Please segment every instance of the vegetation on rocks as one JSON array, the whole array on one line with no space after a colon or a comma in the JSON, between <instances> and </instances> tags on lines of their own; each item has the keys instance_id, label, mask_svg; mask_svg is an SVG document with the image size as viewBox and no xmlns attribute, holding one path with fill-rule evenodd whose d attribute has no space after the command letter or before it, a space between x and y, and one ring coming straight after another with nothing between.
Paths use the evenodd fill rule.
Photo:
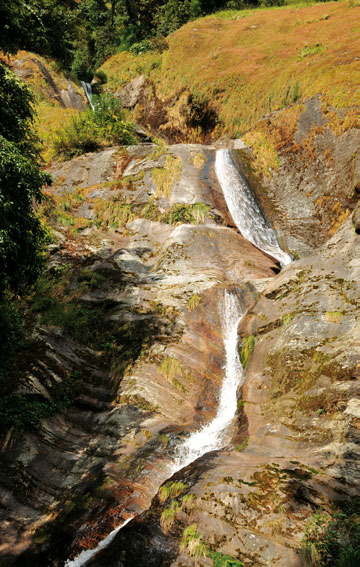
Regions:
<instances>
[{"instance_id":1,"label":"vegetation on rocks","mask_svg":"<svg viewBox=\"0 0 360 567\"><path fill-rule=\"evenodd\" d=\"M246 367L250 359L253 350L255 346L255 337L252 335L249 336L244 338L241 344L240 353L240 359L241 363L244 368Z\"/></svg>"},{"instance_id":2,"label":"vegetation on rocks","mask_svg":"<svg viewBox=\"0 0 360 567\"><path fill-rule=\"evenodd\" d=\"M180 481L172 482L170 481L162 486L159 490L158 495L159 500L161 503L166 501L169 498L175 498L182 494L188 487L188 485Z\"/></svg>"},{"instance_id":3,"label":"vegetation on rocks","mask_svg":"<svg viewBox=\"0 0 360 567\"><path fill-rule=\"evenodd\" d=\"M340 109L347 115L358 103L356 52L359 40L356 30L355 8L344 2L338 3L270 9L220 12L196 22L196 31L193 24L187 24L168 38L169 49L162 53L148 52L135 56L128 53L116 54L101 66L108 78L108 88L118 90L122 85L141 73L155 83L157 96L164 101L186 91L199 100L209 100L208 107L216 112L219 120L216 132L224 131L232 136L242 135L267 113L273 112L322 92L324 110ZM169 115L168 128L177 128L178 115ZM346 61L339 65L343 53L349 49ZM262 144L268 144L267 134L262 132ZM339 27L345 31L340 38L338 32ZM214 33L218 39L214 45Z\"/></svg>"},{"instance_id":4,"label":"vegetation on rocks","mask_svg":"<svg viewBox=\"0 0 360 567\"><path fill-rule=\"evenodd\" d=\"M302 543L302 553L304 562L307 567L354 567L358 565L360 560L360 520L358 511L359 499L355 498L353 502L349 503L344 503L341 507L337 506L335 511L331 514L321 511L313 515L306 527L304 537Z\"/></svg>"},{"instance_id":5,"label":"vegetation on rocks","mask_svg":"<svg viewBox=\"0 0 360 567\"><path fill-rule=\"evenodd\" d=\"M127 121L121 107L120 101L109 95L102 95L94 101L94 110L88 107L86 111L73 117L70 121L62 130L58 130L57 135L53 142L53 149L56 156L60 156L64 159L69 159L87 152L95 151L108 145L128 145L137 143L133 125Z\"/></svg>"}]
</instances>

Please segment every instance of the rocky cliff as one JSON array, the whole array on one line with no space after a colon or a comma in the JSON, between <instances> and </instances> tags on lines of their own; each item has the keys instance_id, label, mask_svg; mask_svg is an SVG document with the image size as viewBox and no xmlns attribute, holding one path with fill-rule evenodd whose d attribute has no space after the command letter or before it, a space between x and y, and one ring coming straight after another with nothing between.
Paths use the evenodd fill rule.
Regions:
<instances>
[{"instance_id":1,"label":"rocky cliff","mask_svg":"<svg viewBox=\"0 0 360 567\"><path fill-rule=\"evenodd\" d=\"M48 273L28 307L29 333L27 347L14 371L18 384L15 392L48 400L70 399L61 412L44 419L36 433L8 432L2 446L2 513L7 541L1 552L5 565L61 565L73 553L93 545L125 519L148 508L167 472L176 445L183 434L208 422L215 414L224 361L219 304L225 286L240 294L250 310L239 328L239 343L251 345L246 367L246 383L239 397L239 409L233 444L178 473L178 478L196 501L164 534L158 522L164 509L158 506L127 526L106 552L111 558L93 560L95 564L132 565L130 558L119 564L119 548L126 537L126 552L139 554L139 546L128 542L141 541L141 553L154 557L154 565L191 563L188 552L177 543L187 525L197 524L197 531L214 550L256 565L298 565L298 547L307 521L319 506L326 507L333 500L353 497L356 492L357 355L358 237L350 219L321 247L277 274L279 266L244 239L233 225L214 172L215 147L196 145L158 146L148 144L87 155L51 168L56 184L47 190L46 216L55 228Z\"/></svg>"},{"instance_id":2,"label":"rocky cliff","mask_svg":"<svg viewBox=\"0 0 360 567\"><path fill-rule=\"evenodd\" d=\"M325 49L299 57L299 44L295 44L292 64L302 68L302 94L286 101L274 90L275 105L254 107L244 131L235 133L223 91L212 92L213 104L197 104L170 73L171 57L191 34L189 46L207 49L210 34L250 42L249 34L269 33L269 23L262 11L229 20L207 19L173 34L162 57L168 85L149 54L141 58L122 54L106 63L110 86L146 127L176 144L146 143L125 148L113 147L48 167L54 181L38 211L51 234L48 269L24 304L26 340L11 372L6 393L10 400L32 400L35 415L23 416L26 428L13 426L2 431L0 460L0 566L63 567L67 560L96 545L125 520L133 517L108 546L90 559L86 565L128 567L141 563L148 566L287 567L316 564L316 537L328 537L335 513L358 501L359 413L358 396L359 362L359 212L354 212L360 187L356 96L331 99L328 78L334 55L334 22L346 16L346 34L352 34L354 7L331 4L277 12L276 29L279 34L303 27L312 46L314 25L319 24ZM238 408L227 447L207 454L169 478L176 449L184 438L210 421L216 413L224 372L221 302L226 288L239 298L247 313L238 327L239 346L246 382L238 394ZM281 247L293 255L294 263L284 268L243 238L230 215L215 172L216 150L227 146L239 168L247 178L269 224L277 230ZM357 520L344 513L340 543L346 548ZM44 62L21 63L12 62L20 74L29 65L50 84ZM323 84L317 74L316 93L308 81L308 69L323 69ZM353 42L343 56L345 69L354 69ZM65 103L60 83L53 88L56 109ZM335 90L344 85L342 69L336 71ZM84 103L74 85L67 89L76 92L76 108ZM213 62L223 55L214 48L210 55ZM121 72L121 86L109 74ZM234 102L235 92L229 82L229 98ZM258 63L265 55L254 50ZM349 74L349 90L355 75Z\"/></svg>"}]
</instances>

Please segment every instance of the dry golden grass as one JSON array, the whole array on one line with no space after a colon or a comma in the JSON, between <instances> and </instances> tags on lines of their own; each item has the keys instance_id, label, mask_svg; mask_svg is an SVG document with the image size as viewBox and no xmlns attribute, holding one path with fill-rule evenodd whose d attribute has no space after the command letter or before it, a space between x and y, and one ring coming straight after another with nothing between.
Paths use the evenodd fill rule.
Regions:
<instances>
[{"instance_id":1,"label":"dry golden grass","mask_svg":"<svg viewBox=\"0 0 360 567\"><path fill-rule=\"evenodd\" d=\"M174 157L170 155L166 158L165 166L160 168L154 168L152 171L152 177L157 189L156 188L156 193L157 197L170 197L173 189L174 183L180 179L182 168L182 161L180 157Z\"/></svg>"},{"instance_id":2,"label":"dry golden grass","mask_svg":"<svg viewBox=\"0 0 360 567\"><path fill-rule=\"evenodd\" d=\"M157 95L164 101L185 90L211 99L211 104L217 111L225 131L234 136L243 134L267 113L278 110L318 93L322 93L325 107L348 110L360 104L358 53L360 49L360 35L358 31L358 7L346 2L333 2L305 6L295 5L281 8L263 9L239 12L229 11L204 18L186 25L168 38L169 49L161 54L150 52L136 56L128 53L121 53L109 59L102 68L107 74L110 88L116 89L140 73L144 73L155 82ZM340 131L356 121L353 111L349 116L345 113L340 125L334 119L334 130Z\"/></svg>"},{"instance_id":3,"label":"dry golden grass","mask_svg":"<svg viewBox=\"0 0 360 567\"><path fill-rule=\"evenodd\" d=\"M63 127L69 122L71 117L80 111L70 108L63 108L60 103L58 93L62 90L67 90L68 86L68 79L54 61L49 60L36 54L24 51L18 51L17 55L5 57L0 55L1 59L23 78L32 91L35 97L35 108L36 112L35 129L43 144L42 151L42 157L47 164L53 157L51 149L52 143L55 136L55 131ZM78 93L82 94L82 90L72 81L72 86ZM49 76L53 83L52 86L49 81ZM46 70L42 71L41 67Z\"/></svg>"}]
</instances>

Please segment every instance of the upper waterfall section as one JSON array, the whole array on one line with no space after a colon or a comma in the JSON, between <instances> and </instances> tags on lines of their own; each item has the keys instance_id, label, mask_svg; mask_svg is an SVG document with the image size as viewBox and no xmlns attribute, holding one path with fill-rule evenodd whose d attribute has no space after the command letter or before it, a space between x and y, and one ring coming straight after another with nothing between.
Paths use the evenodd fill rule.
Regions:
<instances>
[{"instance_id":1,"label":"upper waterfall section","mask_svg":"<svg viewBox=\"0 0 360 567\"><path fill-rule=\"evenodd\" d=\"M292 259L290 255L283 251L280 247L278 242L276 233L267 223L260 208L257 204L247 181L239 171L229 151L225 149L219 149L216 155L215 170L225 198L230 213L238 229L244 237L258 248L278 260L283 267L291 263Z\"/></svg>"}]
</instances>

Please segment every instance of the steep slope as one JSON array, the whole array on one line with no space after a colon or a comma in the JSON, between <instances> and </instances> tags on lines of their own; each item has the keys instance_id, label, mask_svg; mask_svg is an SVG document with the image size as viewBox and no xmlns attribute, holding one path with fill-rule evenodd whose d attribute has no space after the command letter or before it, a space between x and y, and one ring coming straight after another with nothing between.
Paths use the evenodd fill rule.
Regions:
<instances>
[{"instance_id":1,"label":"steep slope","mask_svg":"<svg viewBox=\"0 0 360 567\"><path fill-rule=\"evenodd\" d=\"M223 135L223 144L229 143L228 137L243 136L239 148L248 147L241 155L244 170L284 243L296 256L306 254L323 244L346 219L355 205L360 181L359 136L359 61L358 6L342 2L240 12L228 11L190 23L167 38L168 46L161 54L153 51L137 55L123 52L109 59L102 67L108 78L107 88L114 92L132 112L138 122L173 141L190 141L215 140Z\"/></svg>"},{"instance_id":2,"label":"steep slope","mask_svg":"<svg viewBox=\"0 0 360 567\"><path fill-rule=\"evenodd\" d=\"M331 502L349 501L358 495L359 471L356 463L359 457L358 433L359 419L359 319L358 314L359 240L349 220L326 245L314 254L288 268L271 281L239 330L242 336L251 334L254 346L246 372L246 381L241 398L238 433L232 446L223 451L212 453L176 475L172 480L183 484L182 495L167 498L162 505L156 497L150 511L136 519L123 529L110 547L91 561L88 566L131 566L149 556L151 566L209 565L209 559L216 554L235 558L245 565L294 567L302 564L300 548L304 527L331 509ZM177 514L165 525L166 510L173 508L179 502ZM181 508L181 499L192 497L191 505Z\"/></svg>"},{"instance_id":3,"label":"steep slope","mask_svg":"<svg viewBox=\"0 0 360 567\"><path fill-rule=\"evenodd\" d=\"M350 215L358 199L360 176L359 156L356 16L359 8L355 4L331 3L312 6L225 13L190 23L168 38L169 50L138 55L121 53L106 61L107 86L145 127L177 144L142 144L125 148L115 147L50 166L55 184L43 189L46 198L38 210L52 235L48 270L24 305L27 338L7 384L9 423L1 432L0 473L0 566L60 567L84 549L93 548L120 523L136 515L106 550L93 557L88 565L130 566L142 563L150 566L297 567L302 562L300 548L305 534L325 515L317 534L323 538L337 503L356 501L358 494L358 359L359 237ZM239 343L246 376L229 447L203 456L169 480L176 448L183 439L215 416L223 377L224 355L221 303L226 288L249 310L239 328ZM216 149L228 147L238 168L248 179L267 220L277 231L282 248L293 255L295 262L284 269L242 237L230 215L215 172ZM53 128L44 118L47 112L61 120L85 102L76 88L39 58L21 53L10 64L37 89L42 131ZM16 404L23 398L32 410L22 415ZM70 91L75 93L72 103L65 100Z\"/></svg>"},{"instance_id":4,"label":"steep slope","mask_svg":"<svg viewBox=\"0 0 360 567\"><path fill-rule=\"evenodd\" d=\"M2 446L3 525L7 535L2 551L5 564L61 565L73 548L92 546L124 517L141 511L148 506L160 483L168 477L167 469L176 438L186 430L208 421L216 410L216 399L222 375L223 355L218 304L224 285L235 285L248 305L253 302L257 290L241 282L271 277L278 269L275 263L251 245L234 229L213 171L214 149L210 147L181 145L168 148L148 144L122 149L114 148L55 166L50 170L57 181L47 192L48 198L44 211L56 230L57 243L52 245L49 271L30 302L28 314L29 333L27 347L14 370L13 394L52 403L62 412L41 421L39 431L20 434L13 428L8 431ZM33 539L33 546L25 555L21 553Z\"/></svg>"},{"instance_id":5,"label":"steep slope","mask_svg":"<svg viewBox=\"0 0 360 567\"><path fill-rule=\"evenodd\" d=\"M62 127L77 112L85 109L86 101L81 88L74 82L70 76L59 69L59 65L55 62L35 54L23 51L19 51L15 56L5 56L0 53L0 59L7 66L20 78L27 83L34 95L35 99L36 120L35 128L43 144L43 156L47 162L50 157L50 147L56 130Z\"/></svg>"},{"instance_id":6,"label":"steep slope","mask_svg":"<svg viewBox=\"0 0 360 567\"><path fill-rule=\"evenodd\" d=\"M142 118L145 123L157 125L158 129L172 139L184 141L184 134L190 142L209 133L216 137L223 133L236 137L243 134L265 115L321 93L325 110L341 109L351 122L354 118L352 109L359 105L358 76L359 63L358 59L359 41L357 22L359 7L343 2L314 4L313 5L219 13L188 24L167 38L168 48L161 53L152 51L142 54L121 53L109 59L102 67L108 78L107 86L122 97L121 88L141 73L147 81L137 82L138 97L125 97L126 104L135 108L135 115Z\"/></svg>"}]
</instances>

